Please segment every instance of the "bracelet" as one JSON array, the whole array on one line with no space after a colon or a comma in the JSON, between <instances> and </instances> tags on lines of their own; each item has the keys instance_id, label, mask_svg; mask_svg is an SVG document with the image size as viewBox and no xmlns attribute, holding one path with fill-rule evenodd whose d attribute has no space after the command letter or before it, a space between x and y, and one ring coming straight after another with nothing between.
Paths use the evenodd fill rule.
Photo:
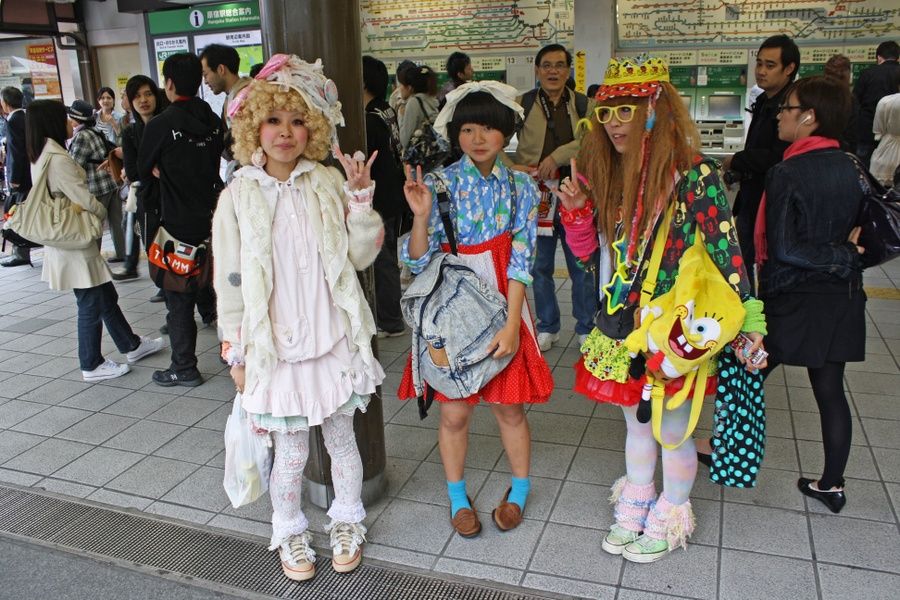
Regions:
<instances>
[{"instance_id":1,"label":"bracelet","mask_svg":"<svg viewBox=\"0 0 900 600\"><path fill-rule=\"evenodd\" d=\"M221 357L230 366L243 366L245 363L244 353L240 347L232 345L231 343L226 341L227 342L222 342L221 353Z\"/></svg>"},{"instance_id":2,"label":"bracelet","mask_svg":"<svg viewBox=\"0 0 900 600\"><path fill-rule=\"evenodd\" d=\"M347 182L345 180L343 187L344 192L350 197L352 201L361 202L370 202L374 195L375 183L374 181L366 188L359 190L351 190Z\"/></svg>"},{"instance_id":3,"label":"bracelet","mask_svg":"<svg viewBox=\"0 0 900 600\"><path fill-rule=\"evenodd\" d=\"M589 198L584 206L578 209L566 209L564 206L560 205L560 220L563 225L572 225L581 223L585 219L592 220L594 215L594 208L593 203Z\"/></svg>"}]
</instances>

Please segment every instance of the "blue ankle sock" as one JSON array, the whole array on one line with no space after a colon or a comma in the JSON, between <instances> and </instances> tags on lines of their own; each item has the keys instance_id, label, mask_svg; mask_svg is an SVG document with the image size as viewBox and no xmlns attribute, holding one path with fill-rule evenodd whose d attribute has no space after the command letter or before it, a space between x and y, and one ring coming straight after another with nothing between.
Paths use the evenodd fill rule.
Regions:
<instances>
[{"instance_id":1,"label":"blue ankle sock","mask_svg":"<svg viewBox=\"0 0 900 600\"><path fill-rule=\"evenodd\" d=\"M464 508L472 508L467 497L465 479L455 482L447 481L447 485L448 493L451 505L451 517L455 516L456 512Z\"/></svg>"},{"instance_id":2,"label":"blue ankle sock","mask_svg":"<svg viewBox=\"0 0 900 600\"><path fill-rule=\"evenodd\" d=\"M530 477L521 478L511 477L511 490L508 497L508 501L516 504L524 511L525 506L530 489Z\"/></svg>"}]
</instances>

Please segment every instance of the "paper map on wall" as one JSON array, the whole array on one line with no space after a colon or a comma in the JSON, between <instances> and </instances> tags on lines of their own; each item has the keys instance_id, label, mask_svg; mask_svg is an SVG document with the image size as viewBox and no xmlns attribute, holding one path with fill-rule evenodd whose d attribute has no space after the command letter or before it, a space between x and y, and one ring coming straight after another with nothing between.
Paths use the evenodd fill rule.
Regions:
<instances>
[{"instance_id":1,"label":"paper map on wall","mask_svg":"<svg viewBox=\"0 0 900 600\"><path fill-rule=\"evenodd\" d=\"M799 42L841 42L880 41L896 38L900 30L900 4L895 0L842 0L831 2L824 0L748 0L728 2L721 0L618 0L618 47L623 48L709 44L718 45L755 45L768 36L785 33Z\"/></svg>"},{"instance_id":2,"label":"paper map on wall","mask_svg":"<svg viewBox=\"0 0 900 600\"><path fill-rule=\"evenodd\" d=\"M382 59L410 59L418 61L428 58L446 58L451 52L459 50L471 55L514 54L533 55L536 49L549 43L559 43L569 47L573 46L573 32L574 0L469 0L462 2L455 0L360 0L363 53L373 54Z\"/></svg>"}]
</instances>

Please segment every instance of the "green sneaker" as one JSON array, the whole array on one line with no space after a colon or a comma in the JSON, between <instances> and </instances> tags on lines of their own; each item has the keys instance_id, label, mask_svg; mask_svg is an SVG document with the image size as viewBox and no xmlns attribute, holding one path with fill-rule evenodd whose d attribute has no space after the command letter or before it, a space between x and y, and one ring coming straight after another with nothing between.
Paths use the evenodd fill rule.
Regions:
<instances>
[{"instance_id":1,"label":"green sneaker","mask_svg":"<svg viewBox=\"0 0 900 600\"><path fill-rule=\"evenodd\" d=\"M639 563L652 563L665 557L669 551L668 541L652 538L643 533L638 539L626 546L622 552L623 557L629 561Z\"/></svg>"},{"instance_id":2,"label":"green sneaker","mask_svg":"<svg viewBox=\"0 0 900 600\"><path fill-rule=\"evenodd\" d=\"M602 544L602 549L607 552L614 555L621 555L626 546L639 539L640 533L629 530L622 527L615 523L610 529L609 533L604 538Z\"/></svg>"}]
</instances>

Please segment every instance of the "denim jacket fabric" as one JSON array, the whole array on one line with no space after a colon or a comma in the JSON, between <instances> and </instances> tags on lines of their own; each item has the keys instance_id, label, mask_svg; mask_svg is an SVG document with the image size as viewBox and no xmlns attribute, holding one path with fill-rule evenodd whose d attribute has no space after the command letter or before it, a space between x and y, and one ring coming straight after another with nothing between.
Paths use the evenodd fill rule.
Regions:
<instances>
[{"instance_id":1,"label":"denim jacket fabric","mask_svg":"<svg viewBox=\"0 0 900 600\"><path fill-rule=\"evenodd\" d=\"M507 301L498 290L484 282L456 256L441 253L434 255L426 268L419 273L402 298L401 307L404 318L413 331L411 353L411 369L415 391L419 395L424 394L424 383L451 399L465 398L476 393L511 362L513 355L494 360L488 351L490 342L507 321ZM446 351L450 366L444 367L433 362L428 351L429 346Z\"/></svg>"},{"instance_id":2,"label":"denim jacket fabric","mask_svg":"<svg viewBox=\"0 0 900 600\"><path fill-rule=\"evenodd\" d=\"M849 283L858 285L861 275L860 259L855 246L848 241L850 230L855 226L863 196L856 169L850 157L839 149L822 149L802 154L781 162L770 170L766 184L766 225L769 258L760 272L760 296L764 298L792 291L807 284Z\"/></svg>"}]
</instances>

